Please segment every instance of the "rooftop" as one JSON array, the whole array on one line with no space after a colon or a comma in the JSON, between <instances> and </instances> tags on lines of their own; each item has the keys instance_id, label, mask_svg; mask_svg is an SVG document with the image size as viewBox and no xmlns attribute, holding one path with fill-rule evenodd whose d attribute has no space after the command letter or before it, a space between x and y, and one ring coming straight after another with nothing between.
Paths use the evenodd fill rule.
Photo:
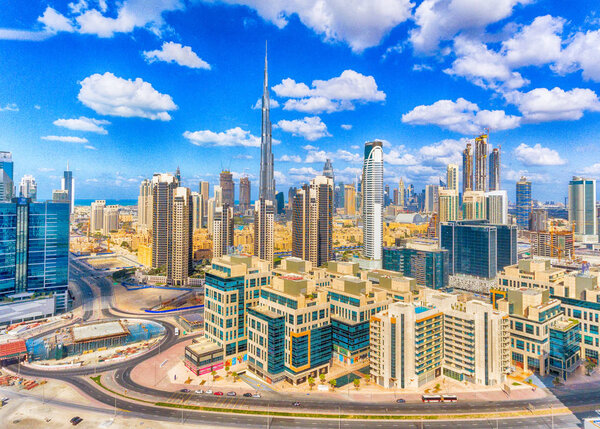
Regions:
<instances>
[{"instance_id":1,"label":"rooftop","mask_svg":"<svg viewBox=\"0 0 600 429\"><path fill-rule=\"evenodd\" d=\"M79 342L90 341L106 337L124 336L129 334L129 330L125 327L121 321L117 320L118 321L112 321L80 326L71 328L72 337L74 342Z\"/></svg>"}]
</instances>

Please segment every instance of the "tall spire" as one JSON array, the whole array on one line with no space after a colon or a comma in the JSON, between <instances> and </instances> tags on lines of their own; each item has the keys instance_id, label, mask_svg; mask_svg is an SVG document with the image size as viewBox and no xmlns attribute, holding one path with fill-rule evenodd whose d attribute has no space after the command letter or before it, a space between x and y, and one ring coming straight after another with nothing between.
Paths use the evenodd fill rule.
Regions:
<instances>
[{"instance_id":1,"label":"tall spire","mask_svg":"<svg viewBox=\"0 0 600 429\"><path fill-rule=\"evenodd\" d=\"M260 177L259 197L274 202L275 198L275 191L274 172L272 148L271 122L270 119L270 102L268 80L267 43L265 45L265 60L262 105L262 121L261 144L261 154Z\"/></svg>"}]
</instances>

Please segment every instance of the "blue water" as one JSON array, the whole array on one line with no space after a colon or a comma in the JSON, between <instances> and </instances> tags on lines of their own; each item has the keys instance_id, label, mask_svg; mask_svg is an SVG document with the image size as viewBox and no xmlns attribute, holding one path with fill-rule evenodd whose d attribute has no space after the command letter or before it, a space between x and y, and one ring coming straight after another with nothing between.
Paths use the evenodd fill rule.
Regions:
<instances>
[{"instance_id":1,"label":"blue water","mask_svg":"<svg viewBox=\"0 0 600 429\"><path fill-rule=\"evenodd\" d=\"M420 306L415 308L415 313L418 314L422 313L428 310L429 310L429 308L422 306Z\"/></svg>"}]
</instances>

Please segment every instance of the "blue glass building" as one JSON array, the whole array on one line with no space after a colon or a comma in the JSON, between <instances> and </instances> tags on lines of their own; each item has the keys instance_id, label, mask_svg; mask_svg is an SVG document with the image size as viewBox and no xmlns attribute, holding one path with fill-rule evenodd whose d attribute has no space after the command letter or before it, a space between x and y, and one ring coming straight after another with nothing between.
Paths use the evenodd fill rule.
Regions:
<instances>
[{"instance_id":1,"label":"blue glass building","mask_svg":"<svg viewBox=\"0 0 600 429\"><path fill-rule=\"evenodd\" d=\"M13 195L14 189L14 165L12 159L12 154L9 152L0 152L0 201L11 201Z\"/></svg>"},{"instance_id":2,"label":"blue glass building","mask_svg":"<svg viewBox=\"0 0 600 429\"><path fill-rule=\"evenodd\" d=\"M525 177L522 177L516 184L516 209L517 225L519 229L529 229L529 218L531 213L532 207L531 184Z\"/></svg>"},{"instance_id":3,"label":"blue glass building","mask_svg":"<svg viewBox=\"0 0 600 429\"><path fill-rule=\"evenodd\" d=\"M403 247L390 247L383 249L383 256L382 267L386 270L397 271L405 276L415 278L418 285L436 289L442 289L448 287L449 267L449 252L445 249L436 249L426 250Z\"/></svg>"},{"instance_id":4,"label":"blue glass building","mask_svg":"<svg viewBox=\"0 0 600 429\"><path fill-rule=\"evenodd\" d=\"M567 375L574 371L579 365L580 346L581 336L581 323L574 319L566 319L558 321L551 326L549 330L550 343L549 362L549 372L557 375L566 381Z\"/></svg>"},{"instance_id":5,"label":"blue glass building","mask_svg":"<svg viewBox=\"0 0 600 429\"><path fill-rule=\"evenodd\" d=\"M64 311L68 309L69 247L69 205L64 203L46 202L32 202L26 198L15 198L10 202L0 202L0 298L34 298L42 295L55 296L55 311Z\"/></svg>"}]
</instances>

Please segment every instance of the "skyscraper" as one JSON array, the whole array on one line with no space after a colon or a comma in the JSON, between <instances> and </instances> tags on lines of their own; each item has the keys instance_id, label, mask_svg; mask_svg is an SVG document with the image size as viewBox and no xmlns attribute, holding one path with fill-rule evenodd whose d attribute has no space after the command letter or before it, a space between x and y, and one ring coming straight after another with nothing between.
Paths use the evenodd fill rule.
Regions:
<instances>
[{"instance_id":1,"label":"skyscraper","mask_svg":"<svg viewBox=\"0 0 600 429\"><path fill-rule=\"evenodd\" d=\"M531 182L527 181L526 177L522 177L516 184L516 211L517 225L519 229L528 229L529 225L529 219L532 208Z\"/></svg>"},{"instance_id":2,"label":"skyscraper","mask_svg":"<svg viewBox=\"0 0 600 429\"><path fill-rule=\"evenodd\" d=\"M489 159L489 191L497 191L501 189L500 186L500 148L494 148L490 154Z\"/></svg>"},{"instance_id":3,"label":"skyscraper","mask_svg":"<svg viewBox=\"0 0 600 429\"><path fill-rule=\"evenodd\" d=\"M103 231L104 211L106 205L106 200L97 200L91 203L90 214L90 220L89 225L90 233L95 233Z\"/></svg>"},{"instance_id":4,"label":"skyscraper","mask_svg":"<svg viewBox=\"0 0 600 429\"><path fill-rule=\"evenodd\" d=\"M425 192L425 211L429 213L439 213L439 193L440 185L426 185Z\"/></svg>"},{"instance_id":5,"label":"skyscraper","mask_svg":"<svg viewBox=\"0 0 600 429\"><path fill-rule=\"evenodd\" d=\"M548 231L548 213L546 209L542 208L537 208L533 209L530 216L529 227L529 231Z\"/></svg>"},{"instance_id":6,"label":"skyscraper","mask_svg":"<svg viewBox=\"0 0 600 429\"><path fill-rule=\"evenodd\" d=\"M486 192L488 188L488 148L488 134L482 134L475 139L475 189L473 190Z\"/></svg>"},{"instance_id":7,"label":"skyscraper","mask_svg":"<svg viewBox=\"0 0 600 429\"><path fill-rule=\"evenodd\" d=\"M60 189L62 190L53 190L52 195L52 201L54 202L69 203L69 199L68 192L64 190Z\"/></svg>"},{"instance_id":8,"label":"skyscraper","mask_svg":"<svg viewBox=\"0 0 600 429\"><path fill-rule=\"evenodd\" d=\"M508 224L508 201L507 192L504 190L494 190L486 193L486 205L487 215L486 217L490 224Z\"/></svg>"},{"instance_id":9,"label":"skyscraper","mask_svg":"<svg viewBox=\"0 0 600 429\"><path fill-rule=\"evenodd\" d=\"M203 227L204 209L205 205L202 194L196 192L192 192L191 195L192 222L192 231L197 231Z\"/></svg>"},{"instance_id":10,"label":"skyscraper","mask_svg":"<svg viewBox=\"0 0 600 429\"><path fill-rule=\"evenodd\" d=\"M402 178L400 178L398 189L398 206L402 208L405 206L405 186Z\"/></svg>"},{"instance_id":11,"label":"skyscraper","mask_svg":"<svg viewBox=\"0 0 600 429\"><path fill-rule=\"evenodd\" d=\"M449 221L458 220L459 203L458 198L458 191L454 189L443 189L443 188L439 190L439 222L445 222Z\"/></svg>"},{"instance_id":12,"label":"skyscraper","mask_svg":"<svg viewBox=\"0 0 600 429\"><path fill-rule=\"evenodd\" d=\"M458 179L459 169L458 165L454 164L448 164L447 167L447 189L451 190L455 190L458 194Z\"/></svg>"},{"instance_id":13,"label":"skyscraper","mask_svg":"<svg viewBox=\"0 0 600 429\"><path fill-rule=\"evenodd\" d=\"M344 204L345 214L351 216L356 216L356 190L354 185L345 185L344 196Z\"/></svg>"},{"instance_id":14,"label":"skyscraper","mask_svg":"<svg viewBox=\"0 0 600 429\"><path fill-rule=\"evenodd\" d=\"M181 176L180 168L181 167L177 166L175 174L175 177L178 183L180 184L182 183Z\"/></svg>"},{"instance_id":15,"label":"skyscraper","mask_svg":"<svg viewBox=\"0 0 600 429\"><path fill-rule=\"evenodd\" d=\"M188 188L179 186L173 191L172 214L172 251L168 254L167 273L167 279L169 283L178 286L186 285L189 277L193 270L192 257L193 218L191 193Z\"/></svg>"},{"instance_id":16,"label":"skyscraper","mask_svg":"<svg viewBox=\"0 0 600 429\"><path fill-rule=\"evenodd\" d=\"M273 261L273 250L274 252L273 241L274 213L273 202L260 198L255 202L254 219L254 255L264 260Z\"/></svg>"},{"instance_id":17,"label":"skyscraper","mask_svg":"<svg viewBox=\"0 0 600 429\"><path fill-rule=\"evenodd\" d=\"M14 166L12 158L12 153L10 152L0 151L0 201L11 201L14 193Z\"/></svg>"},{"instance_id":18,"label":"skyscraper","mask_svg":"<svg viewBox=\"0 0 600 429\"><path fill-rule=\"evenodd\" d=\"M331 160L327 158L323 168L323 176L332 179L335 185L335 181L334 172Z\"/></svg>"},{"instance_id":19,"label":"skyscraper","mask_svg":"<svg viewBox=\"0 0 600 429\"><path fill-rule=\"evenodd\" d=\"M463 194L463 220L481 220L486 219L487 214L486 203L486 194L481 191L468 191Z\"/></svg>"},{"instance_id":20,"label":"skyscraper","mask_svg":"<svg viewBox=\"0 0 600 429\"><path fill-rule=\"evenodd\" d=\"M35 178L31 175L24 175L21 180L19 187L19 196L21 197L28 198L35 202L37 195L37 184Z\"/></svg>"},{"instance_id":21,"label":"skyscraper","mask_svg":"<svg viewBox=\"0 0 600 429\"><path fill-rule=\"evenodd\" d=\"M208 199L209 201L210 195L210 185L208 181L200 181L199 184L199 193L202 195L204 203L204 215L206 218Z\"/></svg>"},{"instance_id":22,"label":"skyscraper","mask_svg":"<svg viewBox=\"0 0 600 429\"><path fill-rule=\"evenodd\" d=\"M278 192L276 193L275 204L275 214L284 214L285 208L284 192Z\"/></svg>"},{"instance_id":23,"label":"skyscraper","mask_svg":"<svg viewBox=\"0 0 600 429\"><path fill-rule=\"evenodd\" d=\"M270 102L268 82L268 75L267 54L265 51L265 60L264 77L262 101L261 150L259 198L275 202L275 191L274 168L272 148L271 122L270 119Z\"/></svg>"},{"instance_id":24,"label":"skyscraper","mask_svg":"<svg viewBox=\"0 0 600 429\"><path fill-rule=\"evenodd\" d=\"M140 192L138 198L138 227L142 229L148 230L152 228L152 212L153 208L152 201L152 182L147 179L142 181L140 188Z\"/></svg>"},{"instance_id":25,"label":"skyscraper","mask_svg":"<svg viewBox=\"0 0 600 429\"><path fill-rule=\"evenodd\" d=\"M213 258L219 258L229 253L234 244L233 208L226 204L224 204L215 208L214 216L213 237Z\"/></svg>"},{"instance_id":26,"label":"skyscraper","mask_svg":"<svg viewBox=\"0 0 600 429\"><path fill-rule=\"evenodd\" d=\"M382 142L378 141L366 142L364 155L362 188L363 206L362 214L363 220L363 256L369 259L378 261L382 260L383 230L383 157Z\"/></svg>"},{"instance_id":27,"label":"skyscraper","mask_svg":"<svg viewBox=\"0 0 600 429\"><path fill-rule=\"evenodd\" d=\"M106 237L112 232L118 231L119 227L119 209L118 205L109 205L104 208L103 213L102 228L102 232Z\"/></svg>"},{"instance_id":28,"label":"skyscraper","mask_svg":"<svg viewBox=\"0 0 600 429\"><path fill-rule=\"evenodd\" d=\"M312 262L317 268L333 258L332 246L333 189L333 180L324 176L317 176L307 185L298 190L294 198L292 213L292 256Z\"/></svg>"},{"instance_id":29,"label":"skyscraper","mask_svg":"<svg viewBox=\"0 0 600 429\"><path fill-rule=\"evenodd\" d=\"M73 213L74 209L75 191L74 181L72 172L69 169L68 162L67 167L63 174L63 178L61 184L61 189L67 191L69 200L70 208L70 213Z\"/></svg>"},{"instance_id":30,"label":"skyscraper","mask_svg":"<svg viewBox=\"0 0 600 429\"><path fill-rule=\"evenodd\" d=\"M572 223L575 236L575 240L597 242L598 240L598 221L596 211L596 180L574 176L569 183L568 198L568 206L569 222Z\"/></svg>"},{"instance_id":31,"label":"skyscraper","mask_svg":"<svg viewBox=\"0 0 600 429\"><path fill-rule=\"evenodd\" d=\"M154 174L152 181L152 202L153 206L152 215L152 267L157 268L162 267L166 269L169 255L172 251L173 221L173 198L174 192L178 185L176 178L173 175L166 173Z\"/></svg>"},{"instance_id":32,"label":"skyscraper","mask_svg":"<svg viewBox=\"0 0 600 429\"><path fill-rule=\"evenodd\" d=\"M468 191L474 190L473 185L473 156L472 147L471 143L467 143L465 150L463 152L463 194Z\"/></svg>"},{"instance_id":33,"label":"skyscraper","mask_svg":"<svg viewBox=\"0 0 600 429\"><path fill-rule=\"evenodd\" d=\"M227 204L231 207L234 207L235 203L235 185L233 181L233 177L232 173L228 170L223 170L220 174L220 186L222 190L222 203Z\"/></svg>"},{"instance_id":34,"label":"skyscraper","mask_svg":"<svg viewBox=\"0 0 600 429\"><path fill-rule=\"evenodd\" d=\"M244 212L250 208L251 194L251 186L250 181L248 177L241 177L239 181L239 201L240 209Z\"/></svg>"}]
</instances>

